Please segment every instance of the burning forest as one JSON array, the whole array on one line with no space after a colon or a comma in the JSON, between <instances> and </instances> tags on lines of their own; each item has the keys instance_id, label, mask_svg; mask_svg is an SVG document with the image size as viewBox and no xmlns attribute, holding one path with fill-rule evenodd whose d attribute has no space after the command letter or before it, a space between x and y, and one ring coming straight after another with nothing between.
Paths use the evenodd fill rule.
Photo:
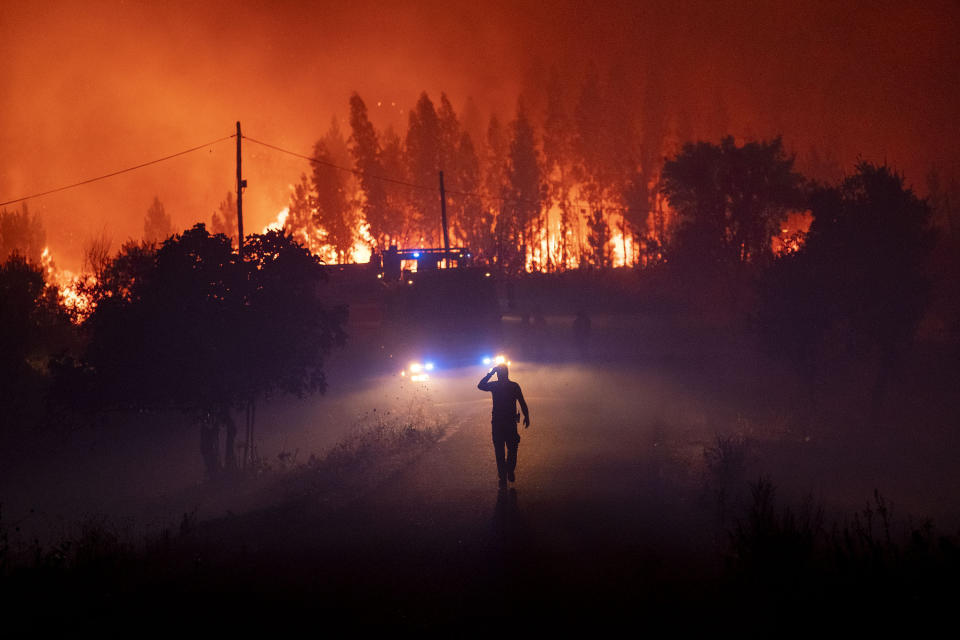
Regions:
<instances>
[{"instance_id":1,"label":"burning forest","mask_svg":"<svg viewBox=\"0 0 960 640\"><path fill-rule=\"evenodd\" d=\"M549 2L142 3L9 1L0 16L0 515L0 598L18 629L136 629L159 612L181 631L198 622L246 631L288 620L337 632L502 633L504 629L601 633L690 623L708 632L839 631L841 627L940 629L958 595L960 408L960 155L956 3Z\"/></svg>"}]
</instances>

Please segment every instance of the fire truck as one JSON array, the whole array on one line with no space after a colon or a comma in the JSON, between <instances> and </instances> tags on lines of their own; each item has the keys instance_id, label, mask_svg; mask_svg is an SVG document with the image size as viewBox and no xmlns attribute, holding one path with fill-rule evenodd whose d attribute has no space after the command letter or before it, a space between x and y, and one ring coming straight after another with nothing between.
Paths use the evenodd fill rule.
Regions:
<instances>
[{"instance_id":1,"label":"fire truck","mask_svg":"<svg viewBox=\"0 0 960 640\"><path fill-rule=\"evenodd\" d=\"M488 355L499 351L501 340L501 316L494 273L484 267L473 265L471 252L463 248L424 248L402 249L392 246L379 255L375 253L368 264L327 266L327 288L332 304L343 304L349 308L347 331L352 347L361 351L365 348L391 368L411 360L428 360L440 368L475 365Z\"/></svg>"},{"instance_id":2,"label":"fire truck","mask_svg":"<svg viewBox=\"0 0 960 640\"><path fill-rule=\"evenodd\" d=\"M401 248L390 246L380 254L375 253L363 274L376 273L377 286L371 298L368 278L347 287L340 294L353 299L345 302L352 308L348 327L357 337L378 342L382 351L396 363L402 360L429 358L435 366L452 367L475 363L501 346L501 317L493 274L484 268L473 266L473 255L467 248L450 247L442 170L439 174L441 224L443 248ZM359 330L374 331L365 335Z\"/></svg>"}]
</instances>

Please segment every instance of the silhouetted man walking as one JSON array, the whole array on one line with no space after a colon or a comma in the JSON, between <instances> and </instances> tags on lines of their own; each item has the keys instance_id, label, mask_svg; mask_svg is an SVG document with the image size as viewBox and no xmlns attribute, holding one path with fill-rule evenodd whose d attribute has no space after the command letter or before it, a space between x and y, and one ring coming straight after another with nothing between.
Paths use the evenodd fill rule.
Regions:
<instances>
[{"instance_id":1,"label":"silhouetted man walking","mask_svg":"<svg viewBox=\"0 0 960 640\"><path fill-rule=\"evenodd\" d=\"M517 428L519 420L516 405L518 401L524 417L524 428L530 425L529 411L518 384L510 380L507 365L502 364L495 367L482 378L478 385L479 390L492 392L493 405L492 412L492 434L500 486L505 487L508 479L514 483L518 448L520 437ZM497 373L497 380L491 382L490 378Z\"/></svg>"}]
</instances>

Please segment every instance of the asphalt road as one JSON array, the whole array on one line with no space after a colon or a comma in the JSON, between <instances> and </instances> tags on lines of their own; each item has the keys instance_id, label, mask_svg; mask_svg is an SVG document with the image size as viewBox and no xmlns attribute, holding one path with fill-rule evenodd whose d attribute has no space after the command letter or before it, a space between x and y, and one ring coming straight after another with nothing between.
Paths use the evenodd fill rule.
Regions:
<instances>
[{"instance_id":1,"label":"asphalt road","mask_svg":"<svg viewBox=\"0 0 960 640\"><path fill-rule=\"evenodd\" d=\"M426 384L431 411L439 413L448 427L442 440L375 490L337 511L312 510L274 512L229 530L226 546L244 551L242 561L229 554L214 562L227 562L235 579L224 585L222 570L213 573L217 590L237 588L248 598L253 583L259 598L280 606L313 608L319 606L350 612L373 624L444 625L474 619L482 625L506 615L532 623L549 610L553 623L583 623L601 609L622 613L638 606L653 607L674 584L689 585L691 571L712 571L717 542L710 509L698 501L698 477L692 461L702 458L703 424L694 399L676 404L681 392L659 377L581 366L536 367L517 365L510 376L521 384L532 415L532 427L522 430L516 483L499 490L490 434L490 394L475 389L482 369L441 372ZM394 379L400 394L413 391L409 383Z\"/></svg>"}]
</instances>

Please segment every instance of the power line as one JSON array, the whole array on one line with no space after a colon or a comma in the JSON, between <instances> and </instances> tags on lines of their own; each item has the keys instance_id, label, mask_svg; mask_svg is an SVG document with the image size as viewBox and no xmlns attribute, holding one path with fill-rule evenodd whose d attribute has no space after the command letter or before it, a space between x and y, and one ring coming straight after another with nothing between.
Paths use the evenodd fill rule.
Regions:
<instances>
[{"instance_id":1,"label":"power line","mask_svg":"<svg viewBox=\"0 0 960 640\"><path fill-rule=\"evenodd\" d=\"M66 190L115 176L149 166L155 164L205 148L226 140L234 138L236 134L231 135L160 158L99 176L68 185L42 192L9 200L4 202L0 202L0 207Z\"/></svg>"},{"instance_id":2,"label":"power line","mask_svg":"<svg viewBox=\"0 0 960 640\"><path fill-rule=\"evenodd\" d=\"M0 202L0 207L78 187L139 169L197 151L236 137L236 133L159 158L109 173L45 191ZM325 166L356 175L414 189L433 192L437 187L418 184L384 176L366 173L358 169L345 167L252 138L244 135L243 139L270 149L317 164ZM542 205L542 203L526 199L492 195L476 192L470 192L453 189L447 189L446 194L475 198L485 201L498 201L504 203L522 203ZM608 211L623 211L620 207L603 207ZM579 208L588 203L580 201L570 203Z\"/></svg>"},{"instance_id":3,"label":"power line","mask_svg":"<svg viewBox=\"0 0 960 640\"><path fill-rule=\"evenodd\" d=\"M299 158L315 164L325 166L358 176L378 180L403 186L410 188L434 192L438 187L418 184L378 175L366 173L358 169L346 167L293 151L243 135L244 139L267 148ZM447 194L475 198L487 201L495 200L504 203L523 203L541 206L543 203L527 199L490 195L477 192L470 192L453 189L446 189ZM622 213L623 209L619 207L609 207L603 207L607 211L617 211ZM577 201L572 204L582 209L587 203L583 201Z\"/></svg>"},{"instance_id":4,"label":"power line","mask_svg":"<svg viewBox=\"0 0 960 640\"><path fill-rule=\"evenodd\" d=\"M312 163L326 166L355 175L400 185L415 189L430 191L436 191L437 187L412 183L388 177L365 173L361 170L347 167L302 154L245 136L243 138L259 145L306 160ZM533 201L487 195L479 193L448 189L446 194L473 197L484 200L496 200L506 202L526 202L533 203Z\"/></svg>"},{"instance_id":5,"label":"power line","mask_svg":"<svg viewBox=\"0 0 960 640\"><path fill-rule=\"evenodd\" d=\"M358 176L362 176L411 188L430 191L436 191L437 187L421 185L387 177L370 174L367 174L360 170L341 166L333 163L285 149L275 145L257 140L245 135L244 139L259 145L306 160L312 163L330 167L335 169L353 174Z\"/></svg>"}]
</instances>

